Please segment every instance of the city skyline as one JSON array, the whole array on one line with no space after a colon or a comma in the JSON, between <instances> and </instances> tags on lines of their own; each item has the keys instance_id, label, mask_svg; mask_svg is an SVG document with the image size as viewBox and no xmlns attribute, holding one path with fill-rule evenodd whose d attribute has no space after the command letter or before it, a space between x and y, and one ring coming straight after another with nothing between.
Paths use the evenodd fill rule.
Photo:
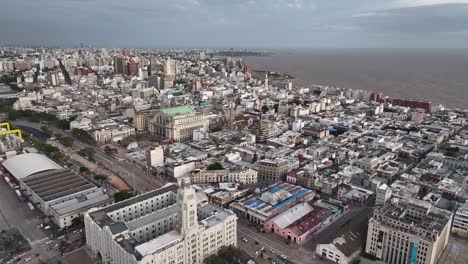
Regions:
<instances>
[{"instance_id":1,"label":"city skyline","mask_svg":"<svg viewBox=\"0 0 468 264\"><path fill-rule=\"evenodd\" d=\"M229 1L195 0L155 1L142 0L132 3L103 0L99 1L79 0L66 1L48 0L30 2L6 2L0 12L0 34L2 34L1 45L26 45L72 47L82 44L100 47L177 48L326 48L464 48L463 44L468 40L468 0L394 0L378 1L362 0L350 3L334 2L319 0L308 1L302 0L251 0Z\"/></svg>"}]
</instances>

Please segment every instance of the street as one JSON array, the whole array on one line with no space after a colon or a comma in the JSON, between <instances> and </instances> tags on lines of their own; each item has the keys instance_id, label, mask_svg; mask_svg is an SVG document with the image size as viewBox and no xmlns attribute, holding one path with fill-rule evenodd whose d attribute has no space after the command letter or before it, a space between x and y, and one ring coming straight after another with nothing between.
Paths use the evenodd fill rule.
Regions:
<instances>
[{"instance_id":1,"label":"street","mask_svg":"<svg viewBox=\"0 0 468 264\"><path fill-rule=\"evenodd\" d=\"M94 159L95 159L97 163L101 164L119 176L129 185L135 188L137 192L142 193L159 188L164 185L164 181L140 169L137 165L128 163L128 161L120 160L114 157L108 155L103 151L96 147L92 147L95 151ZM12 124L32 128L39 130L44 124L25 121L13 121ZM77 152L81 149L91 146L75 139L73 145L73 151ZM52 126L47 126L55 133L67 134L62 130Z\"/></svg>"},{"instance_id":2,"label":"street","mask_svg":"<svg viewBox=\"0 0 468 264\"><path fill-rule=\"evenodd\" d=\"M23 259L28 258L35 258L36 254L40 254L38 257L42 259L45 263L49 263L53 264L62 261L59 251L57 249L47 250L53 242L49 242L48 231L45 230L39 227L42 223L42 214L36 209L32 212L24 202L19 202L15 193L4 180L0 180L0 230L14 228L18 229L25 239L30 240L30 244L32 249L22 256Z\"/></svg>"},{"instance_id":3,"label":"street","mask_svg":"<svg viewBox=\"0 0 468 264\"><path fill-rule=\"evenodd\" d=\"M253 226L251 222L241 218L238 219L238 246L245 251L252 257L256 256L256 251L263 247L271 255L276 255L275 262L279 264L283 262L280 256L283 255L287 257L285 263L306 264L325 263L315 256L315 249L317 244L322 243L328 243L335 238L350 230L366 229L368 217L372 208L358 207L348 212L325 229L309 238L307 242L302 245L297 245L292 243L288 245L286 240L272 233L264 233L257 231L257 227ZM243 238L247 239L246 243ZM348 220L352 220L347 224Z\"/></svg>"}]
</instances>

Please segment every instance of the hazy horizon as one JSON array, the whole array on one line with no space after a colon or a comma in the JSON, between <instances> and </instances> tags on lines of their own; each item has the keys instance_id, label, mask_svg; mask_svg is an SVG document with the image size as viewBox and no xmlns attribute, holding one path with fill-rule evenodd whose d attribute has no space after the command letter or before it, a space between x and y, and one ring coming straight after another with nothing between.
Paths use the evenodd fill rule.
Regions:
<instances>
[{"instance_id":1,"label":"hazy horizon","mask_svg":"<svg viewBox=\"0 0 468 264\"><path fill-rule=\"evenodd\" d=\"M368 0L346 1L311 0L170 0L139 0L130 2L121 0L39 0L35 1L4 1L0 10L0 45L24 45L77 47L81 43L98 47L131 47L178 48L203 47L264 49L281 48L461 48L465 48L468 41L468 0Z\"/></svg>"}]
</instances>

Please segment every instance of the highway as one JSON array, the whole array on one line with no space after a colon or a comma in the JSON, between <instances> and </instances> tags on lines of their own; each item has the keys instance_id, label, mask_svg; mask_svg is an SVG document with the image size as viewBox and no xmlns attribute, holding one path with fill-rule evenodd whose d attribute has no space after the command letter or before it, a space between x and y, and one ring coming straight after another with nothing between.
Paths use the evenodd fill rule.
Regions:
<instances>
[{"instance_id":1,"label":"highway","mask_svg":"<svg viewBox=\"0 0 468 264\"><path fill-rule=\"evenodd\" d=\"M75 139L73 146L73 151L77 152L81 149L87 147L92 147L95 151L94 159L100 164L107 168L123 179L128 185L133 187L138 193L142 193L159 188L166 183L162 180L144 171L135 164L131 164L125 160L120 160L107 154L99 148L91 146ZM26 121L13 121L12 124L17 126L33 128L40 131L40 127L46 124L38 123L34 123ZM67 134L64 130L51 126L47 126L55 133Z\"/></svg>"}]
</instances>

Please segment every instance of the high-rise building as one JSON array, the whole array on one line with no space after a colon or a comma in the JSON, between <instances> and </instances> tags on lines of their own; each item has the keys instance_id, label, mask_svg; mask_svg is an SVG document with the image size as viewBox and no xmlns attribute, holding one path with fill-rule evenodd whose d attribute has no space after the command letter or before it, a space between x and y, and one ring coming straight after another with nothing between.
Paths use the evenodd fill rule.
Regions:
<instances>
[{"instance_id":1,"label":"high-rise building","mask_svg":"<svg viewBox=\"0 0 468 264\"><path fill-rule=\"evenodd\" d=\"M88 247L101 258L103 263L126 264L170 263L177 264L201 264L206 257L217 252L221 246L237 246L237 216L230 210L224 209L199 201L197 193L192 187L188 178L181 178L179 189L175 184L169 184L164 187L101 209L92 209L85 214L85 228Z\"/></svg>"},{"instance_id":2,"label":"high-rise building","mask_svg":"<svg viewBox=\"0 0 468 264\"><path fill-rule=\"evenodd\" d=\"M192 106L178 106L176 107L161 109L160 111L156 112L149 122L149 132L162 137L172 139L178 141L182 141L191 140L193 137L193 130L200 129L207 130L209 125L209 121L205 115L201 113L197 113Z\"/></svg>"},{"instance_id":3,"label":"high-rise building","mask_svg":"<svg viewBox=\"0 0 468 264\"><path fill-rule=\"evenodd\" d=\"M437 208L433 208L429 202L412 199L399 203L387 203L384 207L374 211L374 215L369 221L366 247L365 252L388 264L410 263L413 264L435 264L442 254L448 242L452 219L452 213Z\"/></svg>"},{"instance_id":4,"label":"high-rise building","mask_svg":"<svg viewBox=\"0 0 468 264\"><path fill-rule=\"evenodd\" d=\"M127 62L128 67L127 65L128 71L128 75L137 75L138 73L139 66L137 62L133 59L130 59L128 63Z\"/></svg>"},{"instance_id":5,"label":"high-rise building","mask_svg":"<svg viewBox=\"0 0 468 264\"><path fill-rule=\"evenodd\" d=\"M127 58L121 55L116 55L114 58L114 71L116 74L120 74L124 75L127 74Z\"/></svg>"},{"instance_id":6,"label":"high-rise building","mask_svg":"<svg viewBox=\"0 0 468 264\"><path fill-rule=\"evenodd\" d=\"M130 51L126 48L125 47L122 51L122 55L126 57L129 57L130 55Z\"/></svg>"}]
</instances>

